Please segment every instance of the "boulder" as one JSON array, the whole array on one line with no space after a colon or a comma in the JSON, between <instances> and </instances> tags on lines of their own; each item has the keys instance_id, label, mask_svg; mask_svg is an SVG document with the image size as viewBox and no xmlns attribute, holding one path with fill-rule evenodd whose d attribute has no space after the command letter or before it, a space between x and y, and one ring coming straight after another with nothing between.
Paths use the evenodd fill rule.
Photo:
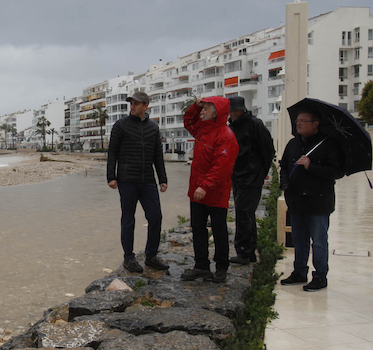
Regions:
<instances>
[{"instance_id":1,"label":"boulder","mask_svg":"<svg viewBox=\"0 0 373 350\"><path fill-rule=\"evenodd\" d=\"M102 314L94 315L89 317L85 316L77 317L75 321L82 322L88 320L95 320L104 323L107 327L119 329L137 336L153 332L166 333L177 330L186 332L195 335L206 335L213 339L220 340L225 338L235 333L235 329L229 318L207 310L194 308L187 308L174 307L170 308L153 308L131 313L120 313Z\"/></svg>"}]
</instances>

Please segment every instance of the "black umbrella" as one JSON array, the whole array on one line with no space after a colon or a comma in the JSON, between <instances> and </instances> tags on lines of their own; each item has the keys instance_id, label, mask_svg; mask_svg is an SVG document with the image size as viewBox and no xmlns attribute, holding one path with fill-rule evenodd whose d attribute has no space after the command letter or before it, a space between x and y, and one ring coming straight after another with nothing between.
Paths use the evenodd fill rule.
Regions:
<instances>
[{"instance_id":1,"label":"black umbrella","mask_svg":"<svg viewBox=\"0 0 373 350\"><path fill-rule=\"evenodd\" d=\"M344 155L344 169L347 176L358 172L372 169L372 144L370 136L366 130L362 126L348 111L335 105L316 99L306 98L288 108L289 113L292 123L292 134L296 136L296 121L299 111L306 110L313 111L321 117L319 128L320 131L330 137L338 140L342 148Z\"/></svg>"}]
</instances>

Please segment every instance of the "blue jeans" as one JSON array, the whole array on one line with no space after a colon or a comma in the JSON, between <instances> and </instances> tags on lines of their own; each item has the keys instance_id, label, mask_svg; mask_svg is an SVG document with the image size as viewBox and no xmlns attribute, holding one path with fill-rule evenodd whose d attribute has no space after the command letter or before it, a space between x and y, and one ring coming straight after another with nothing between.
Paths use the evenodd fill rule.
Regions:
<instances>
[{"instance_id":1,"label":"blue jeans","mask_svg":"<svg viewBox=\"0 0 373 350\"><path fill-rule=\"evenodd\" d=\"M292 239L295 250L294 271L304 276L306 276L308 272L308 265L307 267L310 249L310 241L312 238L312 260L315 270L312 275L325 280L329 269L328 266L328 240L329 214L323 215L297 214L290 213L290 218L292 229Z\"/></svg>"},{"instance_id":2,"label":"blue jeans","mask_svg":"<svg viewBox=\"0 0 373 350\"><path fill-rule=\"evenodd\" d=\"M143 183L118 182L118 188L120 196L122 213L121 222L121 241L124 252L124 259L128 260L132 259L136 256L133 252L134 240L135 218L136 207L139 200L143 208L148 222L148 231L147 242L145 250L145 254L148 256L155 256L157 253L160 241L162 216L158 191L156 183L151 183L141 184Z\"/></svg>"}]
</instances>

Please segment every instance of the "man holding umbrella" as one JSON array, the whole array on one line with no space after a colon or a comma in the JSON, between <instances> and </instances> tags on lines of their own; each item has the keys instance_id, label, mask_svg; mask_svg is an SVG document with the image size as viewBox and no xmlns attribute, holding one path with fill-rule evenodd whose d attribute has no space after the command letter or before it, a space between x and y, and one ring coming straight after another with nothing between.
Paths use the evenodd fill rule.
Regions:
<instances>
[{"instance_id":1,"label":"man holding umbrella","mask_svg":"<svg viewBox=\"0 0 373 350\"><path fill-rule=\"evenodd\" d=\"M281 167L280 176L280 186L284 190L285 198L288 207L292 229L292 238L295 250L294 270L288 278L281 280L281 285L289 285L307 282L308 266L307 266L310 248L310 240L312 240L312 258L314 269L312 282L302 287L306 291L316 291L327 287L328 259L328 238L329 218L335 207L335 195L334 188L335 180L344 176L345 172L342 165L340 146L336 140L328 137L319 130L320 116L315 110L306 109L297 111L297 116L295 120L296 128L296 136L287 145L280 163Z\"/></svg>"}]
</instances>

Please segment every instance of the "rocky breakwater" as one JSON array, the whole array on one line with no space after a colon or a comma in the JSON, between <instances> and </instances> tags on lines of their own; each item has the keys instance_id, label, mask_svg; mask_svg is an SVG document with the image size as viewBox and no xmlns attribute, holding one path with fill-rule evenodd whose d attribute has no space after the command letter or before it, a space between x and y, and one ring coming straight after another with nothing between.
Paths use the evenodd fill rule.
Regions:
<instances>
[{"instance_id":1,"label":"rocky breakwater","mask_svg":"<svg viewBox=\"0 0 373 350\"><path fill-rule=\"evenodd\" d=\"M185 269L192 268L194 264L191 232L187 223L168 234L164 233L159 255L170 265L169 271L157 271L144 265L144 254L140 253L137 258L145 271L141 274L130 273L121 266L106 277L92 282L85 290L86 294L63 304L50 308L39 321L24 333L15 337L0 347L0 350L43 348L79 348L103 350L122 349L184 349L218 349L219 341L236 332L232 320L243 305L243 295L250 287L253 266L233 266L229 268L227 282L223 284L217 284L207 281L181 281L180 276Z\"/></svg>"}]
</instances>

